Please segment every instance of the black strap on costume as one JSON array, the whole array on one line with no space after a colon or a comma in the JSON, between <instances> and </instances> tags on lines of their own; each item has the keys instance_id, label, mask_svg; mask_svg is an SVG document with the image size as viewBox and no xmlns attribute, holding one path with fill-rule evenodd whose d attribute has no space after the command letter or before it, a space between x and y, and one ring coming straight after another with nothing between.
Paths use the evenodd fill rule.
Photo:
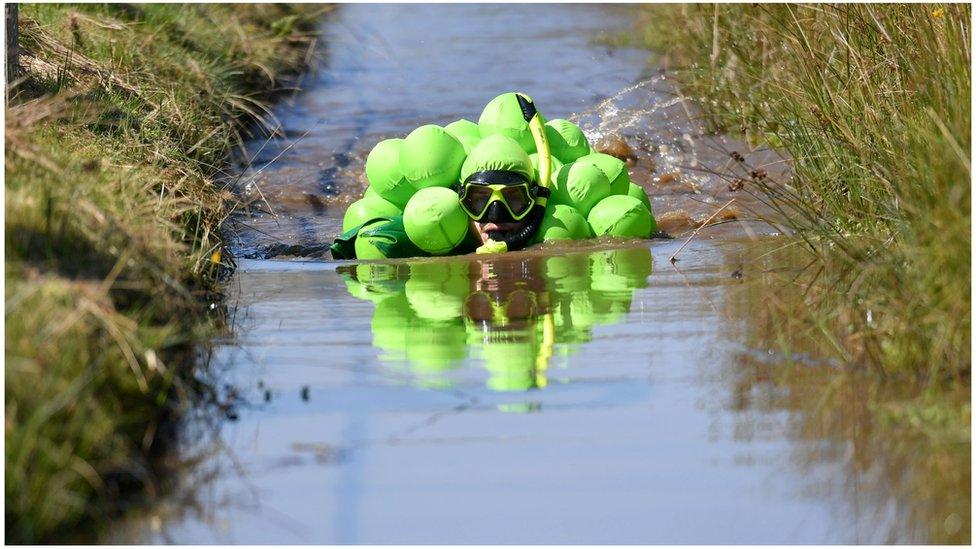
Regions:
<instances>
[{"instance_id":1,"label":"black strap on costume","mask_svg":"<svg viewBox=\"0 0 976 549\"><path fill-rule=\"evenodd\" d=\"M528 122L536 115L537 111L535 107L534 103L525 98L522 94L516 93L516 97L523 115L525 121Z\"/></svg>"},{"instance_id":2,"label":"black strap on costume","mask_svg":"<svg viewBox=\"0 0 976 549\"><path fill-rule=\"evenodd\" d=\"M529 178L519 172L507 170L488 170L471 173L464 181L465 185L470 183L487 185L492 184L516 185L530 182Z\"/></svg>"}]
</instances>

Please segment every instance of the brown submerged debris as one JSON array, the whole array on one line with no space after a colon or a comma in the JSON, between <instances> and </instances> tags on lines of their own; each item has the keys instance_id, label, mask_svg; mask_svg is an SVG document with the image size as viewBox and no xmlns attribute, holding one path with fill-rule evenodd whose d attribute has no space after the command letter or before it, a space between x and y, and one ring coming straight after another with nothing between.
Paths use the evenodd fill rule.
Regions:
<instances>
[{"instance_id":1,"label":"brown submerged debris","mask_svg":"<svg viewBox=\"0 0 976 549\"><path fill-rule=\"evenodd\" d=\"M612 135L600 139L595 145L594 149L598 152L610 155L626 162L630 165L636 164L637 158L633 150L627 142L621 136Z\"/></svg>"},{"instance_id":2,"label":"brown submerged debris","mask_svg":"<svg viewBox=\"0 0 976 549\"><path fill-rule=\"evenodd\" d=\"M766 179L767 173L765 169L761 168L756 169L751 171L750 174L751 179L758 181L762 181Z\"/></svg>"},{"instance_id":3,"label":"brown submerged debris","mask_svg":"<svg viewBox=\"0 0 976 549\"><path fill-rule=\"evenodd\" d=\"M740 190L744 187L745 182L742 178L736 177L729 184L727 189L731 192L736 192Z\"/></svg>"},{"instance_id":4,"label":"brown submerged debris","mask_svg":"<svg viewBox=\"0 0 976 549\"><path fill-rule=\"evenodd\" d=\"M719 221L729 221L737 219L742 216L740 212L735 206L730 206L722 211L716 219Z\"/></svg>"},{"instance_id":5,"label":"brown submerged debris","mask_svg":"<svg viewBox=\"0 0 976 549\"><path fill-rule=\"evenodd\" d=\"M652 179L652 183L661 189L673 194L697 194L701 192L692 180L682 179L680 171L674 171L661 174Z\"/></svg>"},{"instance_id":6,"label":"brown submerged debris","mask_svg":"<svg viewBox=\"0 0 976 549\"><path fill-rule=\"evenodd\" d=\"M686 210L680 209L663 213L656 218L658 230L674 235L687 231L698 226Z\"/></svg>"},{"instance_id":7,"label":"brown submerged debris","mask_svg":"<svg viewBox=\"0 0 976 549\"><path fill-rule=\"evenodd\" d=\"M656 177L653 179L654 183L664 185L675 182L679 180L678 175L672 172L668 172Z\"/></svg>"},{"instance_id":8,"label":"brown submerged debris","mask_svg":"<svg viewBox=\"0 0 976 549\"><path fill-rule=\"evenodd\" d=\"M739 163L741 163L745 161L744 157L737 151L732 151L729 155L733 160Z\"/></svg>"}]
</instances>

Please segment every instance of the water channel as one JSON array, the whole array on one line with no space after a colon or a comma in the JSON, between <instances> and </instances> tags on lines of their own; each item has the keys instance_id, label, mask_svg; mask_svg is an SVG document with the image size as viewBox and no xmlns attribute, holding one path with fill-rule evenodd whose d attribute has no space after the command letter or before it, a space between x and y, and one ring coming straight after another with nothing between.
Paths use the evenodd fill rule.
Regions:
<instances>
[{"instance_id":1,"label":"water channel","mask_svg":"<svg viewBox=\"0 0 976 549\"><path fill-rule=\"evenodd\" d=\"M969 509L923 501L892 487L894 474L881 452L864 457L857 426L867 412L853 401L829 430L808 428L831 376L819 374L831 364L810 361L787 387L774 381L779 355L750 341L750 304L763 299L745 285L777 267L761 253L783 244L775 230L744 215L702 233L669 262L693 227L731 197L726 182L702 167L722 163L735 143L697 136L688 107L642 51L601 47L599 33L628 31L632 7L584 5L341 5L323 21L321 60L303 82L303 91L275 108L279 137L249 144L252 161L241 181L254 209L234 222L239 269L227 286L231 334L215 343L212 369L240 400L230 421L186 428L186 453L201 456L169 500L151 513L123 523L108 538L113 541L215 543L867 543L930 541L934 515L946 541L969 524ZM344 206L362 194L364 157L379 139L404 135L418 125L477 118L486 101L512 89L529 93L548 118L573 117L594 141L622 138L633 151L631 178L649 191L656 215L679 212L672 239L551 246L512 254L359 264L316 257L339 231ZM754 151L749 159L774 171L787 164L769 151Z\"/></svg>"}]
</instances>

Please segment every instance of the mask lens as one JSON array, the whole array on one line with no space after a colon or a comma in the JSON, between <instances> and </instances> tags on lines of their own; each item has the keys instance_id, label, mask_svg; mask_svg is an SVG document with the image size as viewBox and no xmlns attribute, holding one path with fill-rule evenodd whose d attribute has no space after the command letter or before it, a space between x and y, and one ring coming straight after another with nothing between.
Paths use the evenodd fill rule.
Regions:
<instances>
[{"instance_id":1,"label":"mask lens","mask_svg":"<svg viewBox=\"0 0 976 549\"><path fill-rule=\"evenodd\" d=\"M514 215L519 216L526 212L532 204L532 200L527 191L526 186L521 185L505 187L501 192L507 204Z\"/></svg>"},{"instance_id":2,"label":"mask lens","mask_svg":"<svg viewBox=\"0 0 976 549\"><path fill-rule=\"evenodd\" d=\"M464 206L473 217L477 217L483 214L485 209L492 194L492 189L486 186L471 184L466 186L465 193L462 202Z\"/></svg>"}]
</instances>

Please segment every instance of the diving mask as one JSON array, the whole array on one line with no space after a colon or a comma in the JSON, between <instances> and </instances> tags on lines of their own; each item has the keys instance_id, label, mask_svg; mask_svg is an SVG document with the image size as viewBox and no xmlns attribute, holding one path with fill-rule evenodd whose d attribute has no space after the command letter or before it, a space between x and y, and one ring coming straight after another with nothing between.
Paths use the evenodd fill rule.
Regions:
<instances>
[{"instance_id":1,"label":"diving mask","mask_svg":"<svg viewBox=\"0 0 976 549\"><path fill-rule=\"evenodd\" d=\"M517 222L527 217L536 203L541 189L521 173L502 170L493 170L472 173L458 189L461 207L471 219L480 222Z\"/></svg>"}]
</instances>

